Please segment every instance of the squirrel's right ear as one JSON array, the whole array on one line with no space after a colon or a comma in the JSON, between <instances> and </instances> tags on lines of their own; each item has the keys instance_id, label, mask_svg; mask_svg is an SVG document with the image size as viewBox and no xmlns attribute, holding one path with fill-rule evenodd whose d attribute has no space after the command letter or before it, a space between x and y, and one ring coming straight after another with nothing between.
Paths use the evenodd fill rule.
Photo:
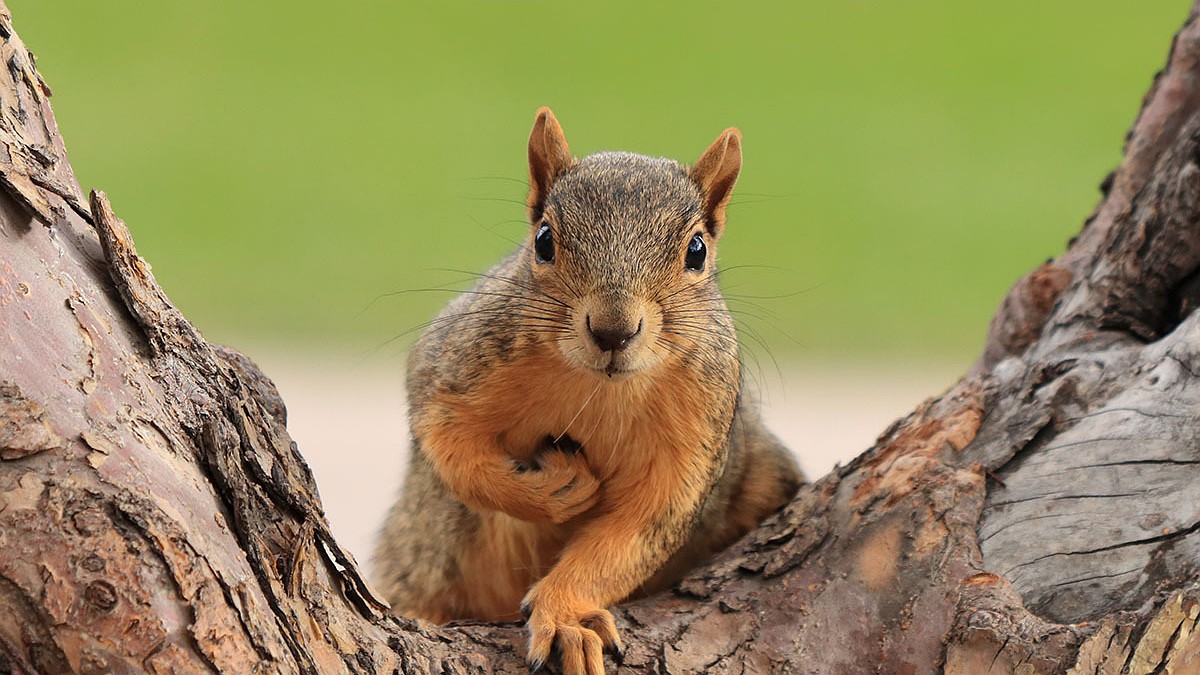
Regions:
<instances>
[{"instance_id":1,"label":"squirrel's right ear","mask_svg":"<svg viewBox=\"0 0 1200 675\"><path fill-rule=\"evenodd\" d=\"M549 107L543 107L538 110L529 141L528 152L530 179L530 190L527 202L531 223L540 219L546 199L552 185L559 175L568 169L573 162L562 128Z\"/></svg>"},{"instance_id":2,"label":"squirrel's right ear","mask_svg":"<svg viewBox=\"0 0 1200 675\"><path fill-rule=\"evenodd\" d=\"M721 235L725 222L725 211L742 165L741 134L737 128L728 128L713 143L690 170L689 175L701 189L706 218L715 237Z\"/></svg>"}]
</instances>

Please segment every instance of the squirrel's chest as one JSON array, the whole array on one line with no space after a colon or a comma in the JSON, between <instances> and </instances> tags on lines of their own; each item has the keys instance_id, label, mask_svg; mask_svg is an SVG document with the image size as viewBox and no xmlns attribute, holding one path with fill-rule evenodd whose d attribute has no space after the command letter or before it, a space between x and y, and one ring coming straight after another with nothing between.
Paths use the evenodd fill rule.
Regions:
<instances>
[{"instance_id":1,"label":"squirrel's chest","mask_svg":"<svg viewBox=\"0 0 1200 675\"><path fill-rule=\"evenodd\" d=\"M475 398L473 409L482 430L495 434L503 448L516 458L529 459L543 444L545 437L568 436L581 445L594 471L603 477L640 467L663 452L701 443L710 431L703 393L695 382L684 376L607 381L585 374L564 375L527 369L520 374L498 374Z\"/></svg>"}]
</instances>

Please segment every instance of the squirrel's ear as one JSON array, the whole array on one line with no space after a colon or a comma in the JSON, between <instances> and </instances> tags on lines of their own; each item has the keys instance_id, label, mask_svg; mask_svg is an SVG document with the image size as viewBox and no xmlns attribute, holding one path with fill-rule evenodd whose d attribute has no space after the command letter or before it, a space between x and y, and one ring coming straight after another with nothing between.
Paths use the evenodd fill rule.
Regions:
<instances>
[{"instance_id":1,"label":"squirrel's ear","mask_svg":"<svg viewBox=\"0 0 1200 675\"><path fill-rule=\"evenodd\" d=\"M553 183L561 173L570 168L573 162L562 128L549 107L543 107L538 110L529 141L528 151L530 182L530 190L527 201L529 213L532 222L539 220L548 194Z\"/></svg>"},{"instance_id":2,"label":"squirrel's ear","mask_svg":"<svg viewBox=\"0 0 1200 675\"><path fill-rule=\"evenodd\" d=\"M741 142L741 133L735 128L729 128L724 131L705 152L691 169L689 175L701 189L706 216L715 236L720 235L725 223L725 211L741 168L742 161Z\"/></svg>"}]
</instances>

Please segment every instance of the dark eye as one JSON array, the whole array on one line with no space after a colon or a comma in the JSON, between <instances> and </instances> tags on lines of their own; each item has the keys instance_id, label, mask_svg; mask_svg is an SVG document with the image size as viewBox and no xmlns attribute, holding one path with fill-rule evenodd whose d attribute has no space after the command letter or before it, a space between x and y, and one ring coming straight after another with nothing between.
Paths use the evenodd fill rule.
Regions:
<instances>
[{"instance_id":1,"label":"dark eye","mask_svg":"<svg viewBox=\"0 0 1200 675\"><path fill-rule=\"evenodd\" d=\"M553 237L549 224L543 224L538 230L535 236L534 245L535 252L538 262L547 263L553 262L555 253Z\"/></svg>"},{"instance_id":2,"label":"dark eye","mask_svg":"<svg viewBox=\"0 0 1200 675\"><path fill-rule=\"evenodd\" d=\"M689 242L685 258L686 269L699 271L704 269L706 254L706 247L702 235L696 234Z\"/></svg>"}]
</instances>

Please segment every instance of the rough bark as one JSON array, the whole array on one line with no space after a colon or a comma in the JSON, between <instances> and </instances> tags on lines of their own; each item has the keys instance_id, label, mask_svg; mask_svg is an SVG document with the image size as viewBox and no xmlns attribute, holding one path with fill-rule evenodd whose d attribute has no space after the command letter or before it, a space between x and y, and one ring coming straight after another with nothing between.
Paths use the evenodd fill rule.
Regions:
<instances>
[{"instance_id":1,"label":"rough bark","mask_svg":"<svg viewBox=\"0 0 1200 675\"><path fill-rule=\"evenodd\" d=\"M672 591L616 609L628 650L622 672L999 673L1200 672L1200 505L1195 488L1200 472L1200 280L1200 29L1198 0L1129 135L1124 162L1103 186L1105 197L1067 252L1018 281L995 316L984 354L964 379L887 430L869 452L802 490L785 510ZM102 192L82 199L49 107L49 93L4 9L0 22L0 320L0 672L402 672L522 672L523 629L516 624L435 626L392 617L363 581L353 559L331 537L311 475L287 433L284 407L269 379L238 353L208 344L165 297Z\"/></svg>"}]
</instances>

